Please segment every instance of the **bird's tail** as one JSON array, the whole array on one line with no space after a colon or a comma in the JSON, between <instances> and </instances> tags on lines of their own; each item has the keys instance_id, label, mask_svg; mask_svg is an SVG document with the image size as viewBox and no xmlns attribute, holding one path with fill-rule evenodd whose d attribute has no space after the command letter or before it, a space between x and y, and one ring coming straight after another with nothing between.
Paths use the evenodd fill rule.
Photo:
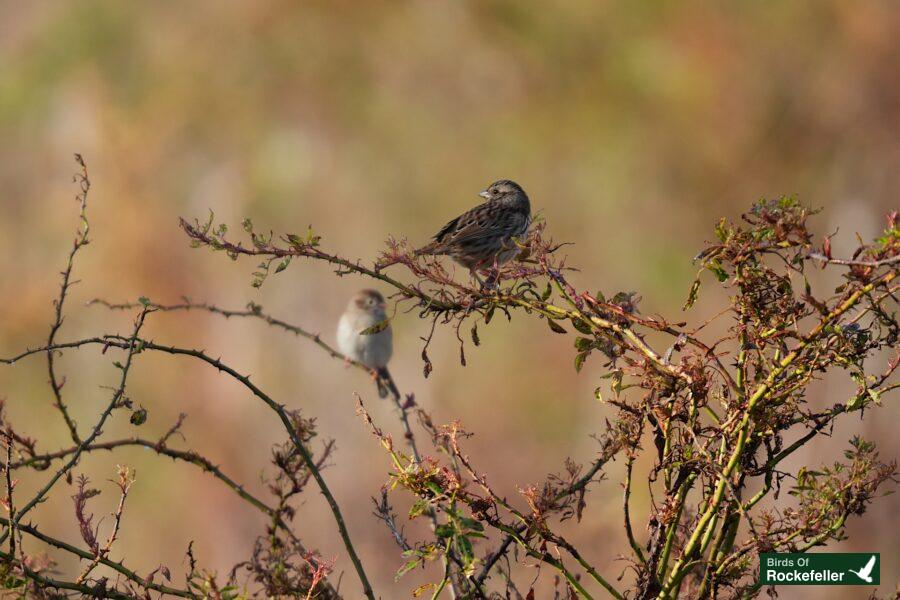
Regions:
<instances>
[{"instance_id":1,"label":"bird's tail","mask_svg":"<svg viewBox=\"0 0 900 600\"><path fill-rule=\"evenodd\" d=\"M413 251L411 255L415 256L442 254L443 250L437 241L435 241ZM398 263L402 260L402 257L386 257L376 263L376 269L380 270Z\"/></svg>"},{"instance_id":2,"label":"bird's tail","mask_svg":"<svg viewBox=\"0 0 900 600\"><path fill-rule=\"evenodd\" d=\"M386 367L382 367L377 370L378 377L376 381L377 382L379 397L382 398L386 398L389 394L393 396L397 399L401 398L400 393L391 375Z\"/></svg>"},{"instance_id":3,"label":"bird's tail","mask_svg":"<svg viewBox=\"0 0 900 600\"><path fill-rule=\"evenodd\" d=\"M441 253L441 247L440 243L436 241L433 241L414 251L414 256L428 255L432 255Z\"/></svg>"}]
</instances>

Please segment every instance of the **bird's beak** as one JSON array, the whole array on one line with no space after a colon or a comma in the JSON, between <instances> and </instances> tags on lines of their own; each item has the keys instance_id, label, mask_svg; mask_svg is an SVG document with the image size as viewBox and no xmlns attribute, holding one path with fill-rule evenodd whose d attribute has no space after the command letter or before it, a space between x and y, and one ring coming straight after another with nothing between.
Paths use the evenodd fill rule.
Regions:
<instances>
[{"instance_id":1,"label":"bird's beak","mask_svg":"<svg viewBox=\"0 0 900 600\"><path fill-rule=\"evenodd\" d=\"M491 196L488 190L484 190L478 194L480 196L486 199L490 199Z\"/></svg>"}]
</instances>

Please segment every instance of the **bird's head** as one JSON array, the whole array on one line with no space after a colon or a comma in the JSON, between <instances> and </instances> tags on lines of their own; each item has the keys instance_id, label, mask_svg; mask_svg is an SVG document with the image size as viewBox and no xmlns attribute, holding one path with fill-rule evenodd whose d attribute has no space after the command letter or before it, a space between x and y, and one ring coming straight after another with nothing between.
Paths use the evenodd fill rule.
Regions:
<instances>
[{"instance_id":1,"label":"bird's head","mask_svg":"<svg viewBox=\"0 0 900 600\"><path fill-rule=\"evenodd\" d=\"M386 304L385 300L381 293L373 289L365 289L356 293L351 300L348 308L355 311L368 313L377 316L384 316Z\"/></svg>"},{"instance_id":2,"label":"bird's head","mask_svg":"<svg viewBox=\"0 0 900 600\"><path fill-rule=\"evenodd\" d=\"M478 195L490 202L497 202L513 204L520 204L529 209L528 198L522 187L513 181L504 179L496 181Z\"/></svg>"}]
</instances>

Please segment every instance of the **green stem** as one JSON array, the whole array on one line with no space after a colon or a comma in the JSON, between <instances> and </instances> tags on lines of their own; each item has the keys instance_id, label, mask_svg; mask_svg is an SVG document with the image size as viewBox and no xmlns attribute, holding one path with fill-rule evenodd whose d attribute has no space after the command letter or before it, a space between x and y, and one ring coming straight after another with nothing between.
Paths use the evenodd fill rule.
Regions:
<instances>
[{"instance_id":1,"label":"green stem","mask_svg":"<svg viewBox=\"0 0 900 600\"><path fill-rule=\"evenodd\" d=\"M629 456L627 461L626 470L626 475L624 485L624 492L623 507L625 527L627 537L635 555L642 564L646 564L646 560L641 549L634 536L630 516L630 508L629 508L631 489L631 483L634 458Z\"/></svg>"},{"instance_id":2,"label":"green stem","mask_svg":"<svg viewBox=\"0 0 900 600\"><path fill-rule=\"evenodd\" d=\"M439 585L435 590L431 597L431 600L437 600L437 599L445 588L450 578L450 562L446 560L444 562L444 574L442 579ZM444 556L450 551L450 546L449 541L446 546Z\"/></svg>"},{"instance_id":3,"label":"green stem","mask_svg":"<svg viewBox=\"0 0 900 600\"><path fill-rule=\"evenodd\" d=\"M672 580L665 586L659 597L664 598L676 580L683 578L687 562L693 558L706 528L721 504L726 490L727 481L740 462L749 433L751 416L757 404L765 397L780 376L823 331L826 327L843 314L857 304L861 297L870 292L878 285L887 284L897 276L897 272L892 272L872 282L853 293L839 306L830 312L808 335L801 339L797 346L774 367L764 382L759 385L748 401L746 410L740 424L740 429L735 447L725 468L720 476L712 498L685 546L682 557L673 569Z\"/></svg>"},{"instance_id":4,"label":"green stem","mask_svg":"<svg viewBox=\"0 0 900 600\"><path fill-rule=\"evenodd\" d=\"M657 574L660 579L664 577L673 545L676 532L684 506L687 494L692 486L697 476L697 473L691 473L686 478L678 492L678 505L677 512L668 529L664 548L657 569Z\"/></svg>"}]
</instances>

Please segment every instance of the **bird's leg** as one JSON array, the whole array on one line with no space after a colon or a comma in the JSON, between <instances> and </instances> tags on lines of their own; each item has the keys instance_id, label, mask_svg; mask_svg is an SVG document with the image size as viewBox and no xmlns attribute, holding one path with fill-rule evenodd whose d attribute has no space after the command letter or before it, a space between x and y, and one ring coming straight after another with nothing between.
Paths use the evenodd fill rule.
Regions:
<instances>
[{"instance_id":1,"label":"bird's leg","mask_svg":"<svg viewBox=\"0 0 900 600\"><path fill-rule=\"evenodd\" d=\"M488 282L499 291L500 264L499 263L499 253L494 255L493 261Z\"/></svg>"},{"instance_id":2,"label":"bird's leg","mask_svg":"<svg viewBox=\"0 0 900 600\"><path fill-rule=\"evenodd\" d=\"M486 280L482 280L478 275L474 268L471 272L472 277L477 281L482 292L495 290L498 289L497 280L498 282L497 273L494 271L488 271L488 276Z\"/></svg>"},{"instance_id":3,"label":"bird's leg","mask_svg":"<svg viewBox=\"0 0 900 600\"><path fill-rule=\"evenodd\" d=\"M478 276L477 271L477 266L470 267L470 273L471 277L475 279L478 283L481 290L485 289L485 282Z\"/></svg>"},{"instance_id":4,"label":"bird's leg","mask_svg":"<svg viewBox=\"0 0 900 600\"><path fill-rule=\"evenodd\" d=\"M489 290L495 290L499 289L499 270L493 269L488 272L488 276L486 280L483 285L483 288Z\"/></svg>"}]
</instances>

